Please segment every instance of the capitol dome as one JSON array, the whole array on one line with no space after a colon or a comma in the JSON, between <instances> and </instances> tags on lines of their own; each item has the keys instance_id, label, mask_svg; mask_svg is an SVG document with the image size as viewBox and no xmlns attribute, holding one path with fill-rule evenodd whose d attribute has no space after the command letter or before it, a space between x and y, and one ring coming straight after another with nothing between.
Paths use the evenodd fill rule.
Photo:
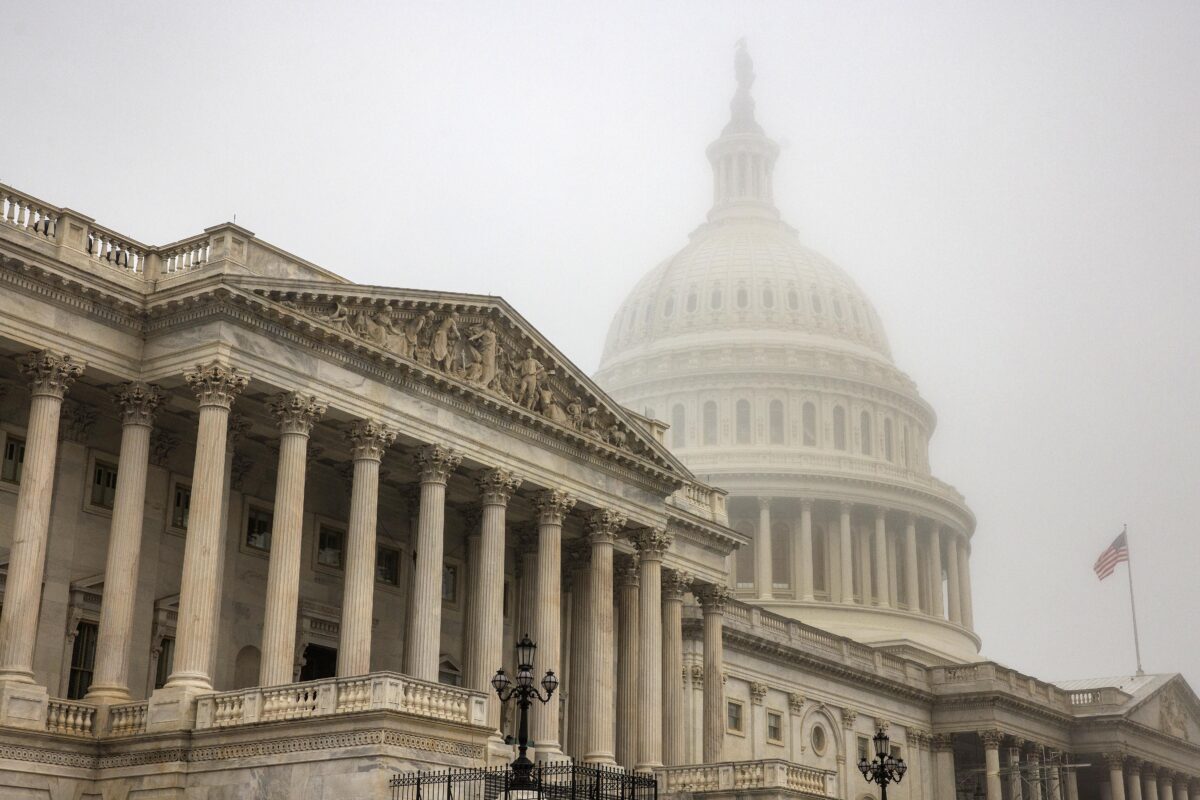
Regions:
<instances>
[{"instance_id":1,"label":"capitol dome","mask_svg":"<svg viewBox=\"0 0 1200 800\"><path fill-rule=\"evenodd\" d=\"M659 264L639 281L613 317L596 379L613 397L639 413L666 423L665 442L696 475L729 491L729 523L753 541L730 560L730 581L739 597L813 625L935 663L975 660L981 643L973 631L969 556L975 519L958 492L932 475L927 453L937 419L912 382L894 363L881 320L869 299L844 270L802 244L773 203L773 173L779 150L755 120L752 65L744 47L739 47L730 122L706 152L714 175L712 210L681 251Z\"/></svg>"}]
</instances>

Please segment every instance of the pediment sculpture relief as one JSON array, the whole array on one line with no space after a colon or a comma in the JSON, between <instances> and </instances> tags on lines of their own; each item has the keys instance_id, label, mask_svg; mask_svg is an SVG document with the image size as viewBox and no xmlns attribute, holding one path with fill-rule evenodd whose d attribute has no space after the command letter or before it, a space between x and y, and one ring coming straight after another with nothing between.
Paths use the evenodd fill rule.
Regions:
<instances>
[{"instance_id":1,"label":"pediment sculpture relief","mask_svg":"<svg viewBox=\"0 0 1200 800\"><path fill-rule=\"evenodd\" d=\"M1177 690L1172 689L1164 694L1160 702L1160 726L1165 733L1185 740L1189 739L1187 727L1187 721L1182 702L1178 695Z\"/></svg>"},{"instance_id":2,"label":"pediment sculpture relief","mask_svg":"<svg viewBox=\"0 0 1200 800\"><path fill-rule=\"evenodd\" d=\"M340 302L308 303L286 299L283 304L423 367L436 370L541 415L554 422L624 450L639 454L645 452L646 446L630 435L612 413L600 406L594 397L567 390L568 383L553 364L544 363L530 344L502 329L496 320L484 314L436 313L432 310L419 311Z\"/></svg>"}]
</instances>

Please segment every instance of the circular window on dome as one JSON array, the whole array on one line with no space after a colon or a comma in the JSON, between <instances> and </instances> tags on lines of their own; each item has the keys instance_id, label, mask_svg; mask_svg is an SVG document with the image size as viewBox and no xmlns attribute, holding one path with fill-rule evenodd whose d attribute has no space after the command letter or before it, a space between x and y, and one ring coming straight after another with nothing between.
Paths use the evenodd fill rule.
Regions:
<instances>
[{"instance_id":1,"label":"circular window on dome","mask_svg":"<svg viewBox=\"0 0 1200 800\"><path fill-rule=\"evenodd\" d=\"M788 291L787 300L789 310L793 311L797 311L799 307L799 297L798 293L794 288Z\"/></svg>"},{"instance_id":2,"label":"circular window on dome","mask_svg":"<svg viewBox=\"0 0 1200 800\"><path fill-rule=\"evenodd\" d=\"M746 308L749 304L749 294L744 287L740 287L738 290L736 295L738 308Z\"/></svg>"},{"instance_id":3,"label":"circular window on dome","mask_svg":"<svg viewBox=\"0 0 1200 800\"><path fill-rule=\"evenodd\" d=\"M771 309L774 305L774 298L772 290L768 287L763 290L762 301L764 308Z\"/></svg>"},{"instance_id":4,"label":"circular window on dome","mask_svg":"<svg viewBox=\"0 0 1200 800\"><path fill-rule=\"evenodd\" d=\"M686 308L688 313L693 313L697 310L698 304L698 293L693 289L688 295Z\"/></svg>"},{"instance_id":5,"label":"circular window on dome","mask_svg":"<svg viewBox=\"0 0 1200 800\"><path fill-rule=\"evenodd\" d=\"M819 723L813 726L810 737L812 746L817 755L824 755L827 743L827 739L825 729Z\"/></svg>"},{"instance_id":6,"label":"circular window on dome","mask_svg":"<svg viewBox=\"0 0 1200 800\"><path fill-rule=\"evenodd\" d=\"M670 295L665 301L663 309L663 315L665 318L669 318L673 316L675 302L674 295Z\"/></svg>"},{"instance_id":7,"label":"circular window on dome","mask_svg":"<svg viewBox=\"0 0 1200 800\"><path fill-rule=\"evenodd\" d=\"M814 313L821 314L822 312L822 303L818 294L814 291L811 297L811 303Z\"/></svg>"},{"instance_id":8,"label":"circular window on dome","mask_svg":"<svg viewBox=\"0 0 1200 800\"><path fill-rule=\"evenodd\" d=\"M719 310L722 306L722 292L719 286L711 291L710 305L713 310Z\"/></svg>"}]
</instances>

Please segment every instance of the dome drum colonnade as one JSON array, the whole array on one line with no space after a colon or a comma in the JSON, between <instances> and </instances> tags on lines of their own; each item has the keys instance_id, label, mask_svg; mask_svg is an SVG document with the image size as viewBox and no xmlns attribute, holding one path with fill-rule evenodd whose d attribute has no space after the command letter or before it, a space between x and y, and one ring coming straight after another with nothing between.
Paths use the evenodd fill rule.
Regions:
<instances>
[{"instance_id":1,"label":"dome drum colonnade","mask_svg":"<svg viewBox=\"0 0 1200 800\"><path fill-rule=\"evenodd\" d=\"M971 661L980 647L973 630L969 558L975 520L960 494L931 475L927 447L937 419L910 379L894 365L882 323L866 295L839 266L800 244L774 204L772 175L779 150L754 118L753 68L743 48L737 55L738 88L732 102L730 122L707 152L713 173L713 208L683 250L645 275L614 316L596 379L617 399L638 412L668 423L665 440L692 472L729 491L730 524L754 542L734 555L730 581L742 596L866 642L893 643L909 640L940 657ZM884 611L873 620L862 616L865 609Z\"/></svg>"}]
</instances>

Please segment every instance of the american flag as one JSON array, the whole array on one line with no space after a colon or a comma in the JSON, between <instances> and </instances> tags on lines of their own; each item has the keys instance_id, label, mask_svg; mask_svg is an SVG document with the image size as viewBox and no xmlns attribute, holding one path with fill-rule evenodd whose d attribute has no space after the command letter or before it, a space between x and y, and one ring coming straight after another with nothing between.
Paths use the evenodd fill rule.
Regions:
<instances>
[{"instance_id":1,"label":"american flag","mask_svg":"<svg viewBox=\"0 0 1200 800\"><path fill-rule=\"evenodd\" d=\"M1123 531L1098 558L1094 566L1095 571L1099 579L1103 580L1112 574L1119 563L1129 562L1129 551L1127 543L1126 533Z\"/></svg>"}]
</instances>

